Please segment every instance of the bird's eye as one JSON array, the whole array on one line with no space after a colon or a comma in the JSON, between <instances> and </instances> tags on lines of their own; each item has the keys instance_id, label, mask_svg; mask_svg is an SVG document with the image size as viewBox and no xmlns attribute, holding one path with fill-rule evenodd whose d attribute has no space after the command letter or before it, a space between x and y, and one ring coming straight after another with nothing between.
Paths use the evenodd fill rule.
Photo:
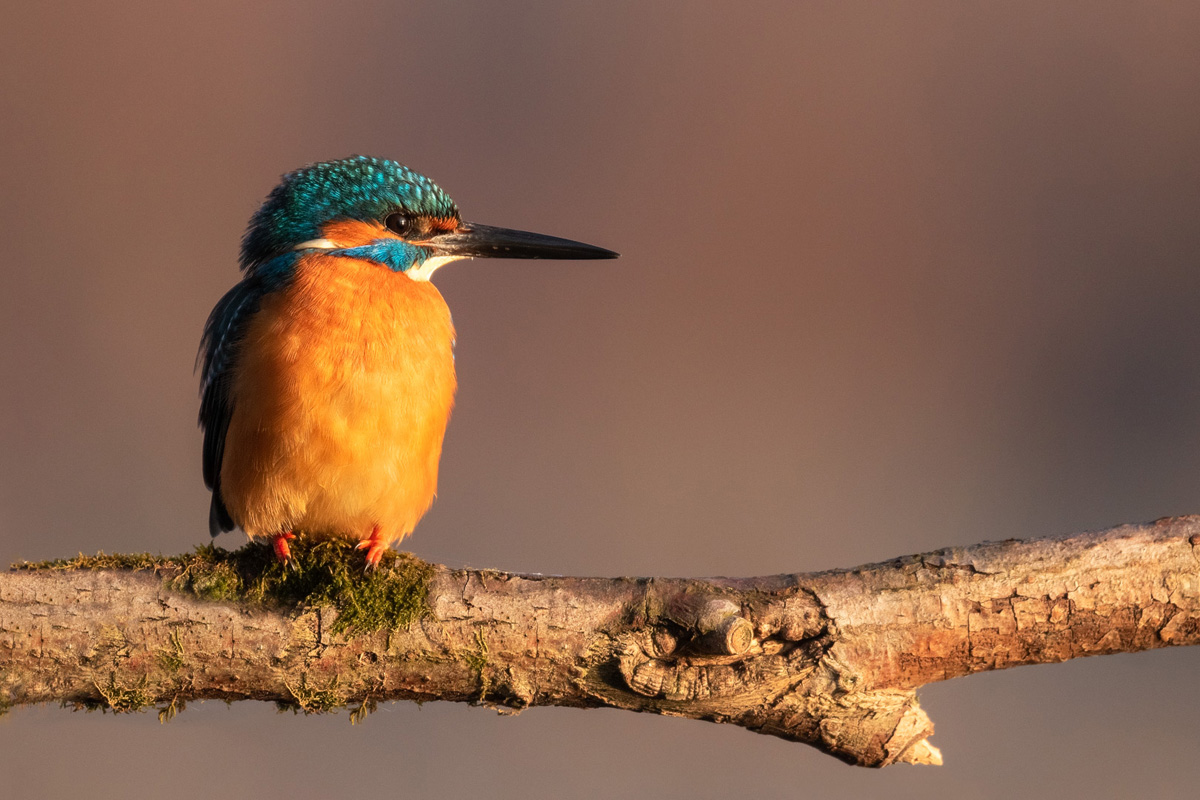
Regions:
<instances>
[{"instance_id":1,"label":"bird's eye","mask_svg":"<svg viewBox=\"0 0 1200 800\"><path fill-rule=\"evenodd\" d=\"M386 217L384 223L387 228L402 237L408 237L417 232L418 228L416 218L400 213L393 213Z\"/></svg>"}]
</instances>

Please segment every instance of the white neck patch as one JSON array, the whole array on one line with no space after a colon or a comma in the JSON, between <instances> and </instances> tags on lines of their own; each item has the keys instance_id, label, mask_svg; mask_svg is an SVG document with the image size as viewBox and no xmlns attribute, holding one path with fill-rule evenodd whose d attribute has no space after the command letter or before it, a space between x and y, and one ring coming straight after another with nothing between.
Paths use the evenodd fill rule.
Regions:
<instances>
[{"instance_id":1,"label":"white neck patch","mask_svg":"<svg viewBox=\"0 0 1200 800\"><path fill-rule=\"evenodd\" d=\"M454 261L469 257L466 256L444 255L427 258L421 265L405 271L404 274L414 280L421 281L429 281L434 272L441 267Z\"/></svg>"},{"instance_id":2,"label":"white neck patch","mask_svg":"<svg viewBox=\"0 0 1200 800\"><path fill-rule=\"evenodd\" d=\"M300 251L308 249L320 249L327 250L338 249L339 245L331 240L322 238L305 241L294 246L293 251Z\"/></svg>"}]
</instances>

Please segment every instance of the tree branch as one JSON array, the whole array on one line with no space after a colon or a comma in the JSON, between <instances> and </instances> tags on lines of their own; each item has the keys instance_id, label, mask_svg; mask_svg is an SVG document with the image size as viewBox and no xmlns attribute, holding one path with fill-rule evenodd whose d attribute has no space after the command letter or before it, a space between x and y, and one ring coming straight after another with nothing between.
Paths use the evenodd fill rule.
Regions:
<instances>
[{"instance_id":1,"label":"tree branch","mask_svg":"<svg viewBox=\"0 0 1200 800\"><path fill-rule=\"evenodd\" d=\"M192 699L271 700L312 712L357 705L351 721L359 721L377 700L461 700L515 711L533 705L620 708L723 722L806 743L854 764L941 763L940 752L927 741L934 729L913 692L919 686L980 671L1200 642L1200 517L1184 517L1059 538L979 544L844 570L742 579L610 579L553 577L431 567L422 574L429 595L426 613L407 626L370 632L337 633L338 605L273 608L205 600L179 588L181 567L158 563L142 570L26 569L0 574L0 703L15 705L52 701L130 711L157 704L164 720Z\"/></svg>"}]
</instances>

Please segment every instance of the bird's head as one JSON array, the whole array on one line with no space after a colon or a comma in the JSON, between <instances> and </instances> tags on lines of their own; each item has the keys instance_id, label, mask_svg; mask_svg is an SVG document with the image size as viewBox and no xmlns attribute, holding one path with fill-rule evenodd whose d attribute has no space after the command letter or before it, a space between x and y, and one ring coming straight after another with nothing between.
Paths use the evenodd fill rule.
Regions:
<instances>
[{"instance_id":1,"label":"bird's head","mask_svg":"<svg viewBox=\"0 0 1200 800\"><path fill-rule=\"evenodd\" d=\"M357 155L350 158L313 164L287 174L252 218L243 242L241 260L243 269L251 272L266 268L280 258L308 250L321 250L374 262L418 280L427 280L436 268L456 259L477 257L573 259L616 258L617 252L557 237L463 222L455 202L431 180L393 161Z\"/></svg>"}]
</instances>

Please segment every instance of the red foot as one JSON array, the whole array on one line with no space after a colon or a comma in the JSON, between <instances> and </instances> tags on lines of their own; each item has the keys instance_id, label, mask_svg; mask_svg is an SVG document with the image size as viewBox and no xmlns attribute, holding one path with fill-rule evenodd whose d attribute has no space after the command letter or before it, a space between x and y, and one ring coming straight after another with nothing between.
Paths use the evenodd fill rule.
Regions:
<instances>
[{"instance_id":1,"label":"red foot","mask_svg":"<svg viewBox=\"0 0 1200 800\"><path fill-rule=\"evenodd\" d=\"M367 549L366 560L366 568L368 571L377 567L384 553L388 549L388 545L381 537L380 525L375 525L370 536L362 540L356 545L356 549Z\"/></svg>"},{"instance_id":2,"label":"red foot","mask_svg":"<svg viewBox=\"0 0 1200 800\"><path fill-rule=\"evenodd\" d=\"M280 563L287 564L292 561L288 542L296 538L295 534L289 531L280 533L273 536L271 540L274 553L276 558Z\"/></svg>"}]
</instances>

